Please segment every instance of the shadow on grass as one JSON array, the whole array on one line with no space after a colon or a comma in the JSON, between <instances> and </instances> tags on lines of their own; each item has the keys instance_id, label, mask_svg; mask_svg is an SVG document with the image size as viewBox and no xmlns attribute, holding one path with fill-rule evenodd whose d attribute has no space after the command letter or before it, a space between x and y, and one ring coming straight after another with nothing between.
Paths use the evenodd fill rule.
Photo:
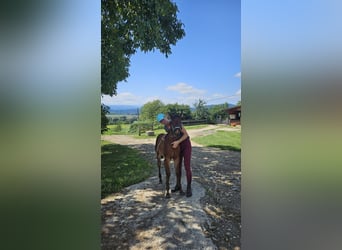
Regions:
<instances>
[{"instance_id":1,"label":"shadow on grass","mask_svg":"<svg viewBox=\"0 0 342 250\"><path fill-rule=\"evenodd\" d=\"M136 183L142 181L151 175L152 171L152 167L136 149L128 148L130 147L117 144L106 144L101 146L101 198L103 198L107 195L119 191L123 188Z\"/></svg>"}]
</instances>

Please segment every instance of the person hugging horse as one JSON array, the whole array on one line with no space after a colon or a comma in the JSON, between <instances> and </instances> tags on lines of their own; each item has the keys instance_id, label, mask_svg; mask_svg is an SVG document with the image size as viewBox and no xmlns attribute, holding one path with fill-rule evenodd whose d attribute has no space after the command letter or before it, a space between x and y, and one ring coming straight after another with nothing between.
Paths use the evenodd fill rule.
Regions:
<instances>
[{"instance_id":1,"label":"person hugging horse","mask_svg":"<svg viewBox=\"0 0 342 250\"><path fill-rule=\"evenodd\" d=\"M166 118L164 114L161 113L157 115L157 121L165 126L164 127L164 128L166 132L170 132L171 129L179 129L180 131L180 138L171 143L172 147L176 149L179 145L180 147L180 169L179 171L181 176L181 170L183 158L184 158L184 165L186 173L187 183L186 197L191 197L192 195L192 190L191 185L192 179L191 158L192 148L189 135L184 127L180 121L180 127L175 128L171 126L172 122L171 122L173 118L172 117L170 121ZM176 184L175 188L171 190L171 192L175 192L181 190L181 187ZM180 119L178 118L174 118L175 119Z\"/></svg>"}]
</instances>

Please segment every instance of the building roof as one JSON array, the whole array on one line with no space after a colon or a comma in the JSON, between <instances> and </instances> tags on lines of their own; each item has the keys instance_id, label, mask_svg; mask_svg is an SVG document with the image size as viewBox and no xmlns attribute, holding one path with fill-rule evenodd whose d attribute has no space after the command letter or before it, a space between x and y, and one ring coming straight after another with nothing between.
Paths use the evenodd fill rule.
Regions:
<instances>
[{"instance_id":1,"label":"building roof","mask_svg":"<svg viewBox=\"0 0 342 250\"><path fill-rule=\"evenodd\" d=\"M231 108L228 108L227 111L230 115L231 114L238 112L241 112L241 104L240 106L236 106Z\"/></svg>"}]
</instances>

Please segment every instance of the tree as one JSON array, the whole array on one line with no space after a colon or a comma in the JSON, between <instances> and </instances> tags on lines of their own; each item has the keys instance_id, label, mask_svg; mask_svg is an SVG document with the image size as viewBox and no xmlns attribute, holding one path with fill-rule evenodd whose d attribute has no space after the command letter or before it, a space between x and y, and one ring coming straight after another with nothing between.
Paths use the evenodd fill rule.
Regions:
<instances>
[{"instance_id":1,"label":"tree","mask_svg":"<svg viewBox=\"0 0 342 250\"><path fill-rule=\"evenodd\" d=\"M101 93L106 94L111 96L116 95L117 83L126 79L129 75L130 57L135 54L138 48L144 52L151 51L157 49L167 57L171 52L171 45L175 45L177 41L185 36L185 32L182 27L183 25L177 18L178 6L169 0L101 0Z\"/></svg>"},{"instance_id":2,"label":"tree","mask_svg":"<svg viewBox=\"0 0 342 250\"><path fill-rule=\"evenodd\" d=\"M239 106L241 106L241 100L239 100L236 105Z\"/></svg>"},{"instance_id":3,"label":"tree","mask_svg":"<svg viewBox=\"0 0 342 250\"><path fill-rule=\"evenodd\" d=\"M206 102L204 100L200 99L194 103L195 110L194 113L194 119L199 120L203 119L207 119L209 115L209 113L208 108L204 105L206 105Z\"/></svg>"},{"instance_id":4,"label":"tree","mask_svg":"<svg viewBox=\"0 0 342 250\"><path fill-rule=\"evenodd\" d=\"M142 121L148 121L155 122L157 113L161 113L164 112L165 108L164 107L165 105L159 100L155 100L151 102L148 102L141 107L141 110L139 120Z\"/></svg>"},{"instance_id":5,"label":"tree","mask_svg":"<svg viewBox=\"0 0 342 250\"><path fill-rule=\"evenodd\" d=\"M105 104L101 104L101 135L104 132L108 130L107 125L109 121L109 119L105 116L110 113L109 110L109 106L103 105Z\"/></svg>"},{"instance_id":6,"label":"tree","mask_svg":"<svg viewBox=\"0 0 342 250\"><path fill-rule=\"evenodd\" d=\"M191 110L189 105L187 105L175 103L176 104L167 104L165 107L165 113L168 113L174 115L179 115L183 121L184 120L191 119Z\"/></svg>"},{"instance_id":7,"label":"tree","mask_svg":"<svg viewBox=\"0 0 342 250\"><path fill-rule=\"evenodd\" d=\"M216 122L218 118L219 119L223 120L226 119L228 116L227 110L228 108L228 103L223 103L225 104L214 105L208 110L209 112L209 118L211 122Z\"/></svg>"}]
</instances>

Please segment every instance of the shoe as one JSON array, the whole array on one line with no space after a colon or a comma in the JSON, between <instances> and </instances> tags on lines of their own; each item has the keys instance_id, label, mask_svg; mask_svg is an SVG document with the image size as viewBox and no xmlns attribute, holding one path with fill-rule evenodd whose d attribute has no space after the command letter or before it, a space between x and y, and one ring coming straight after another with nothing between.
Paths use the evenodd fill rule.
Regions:
<instances>
[{"instance_id":1,"label":"shoe","mask_svg":"<svg viewBox=\"0 0 342 250\"><path fill-rule=\"evenodd\" d=\"M181 190L179 186L175 186L175 188L171 190L172 193L176 192L180 190Z\"/></svg>"},{"instance_id":2,"label":"shoe","mask_svg":"<svg viewBox=\"0 0 342 250\"><path fill-rule=\"evenodd\" d=\"M191 197L192 195L192 191L191 187L188 187L186 193L186 197Z\"/></svg>"}]
</instances>

